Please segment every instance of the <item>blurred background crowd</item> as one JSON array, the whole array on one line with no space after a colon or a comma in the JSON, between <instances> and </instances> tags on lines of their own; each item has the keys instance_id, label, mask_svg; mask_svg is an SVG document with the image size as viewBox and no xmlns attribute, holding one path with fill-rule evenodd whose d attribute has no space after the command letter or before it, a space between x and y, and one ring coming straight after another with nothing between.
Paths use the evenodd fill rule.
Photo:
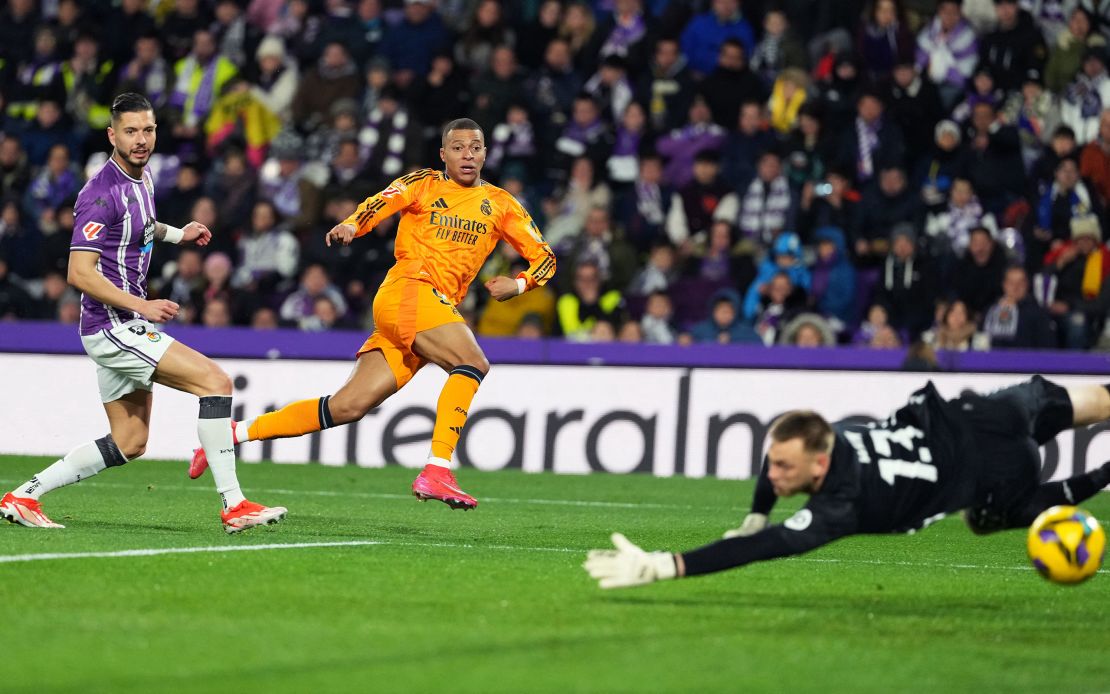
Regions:
<instances>
[{"instance_id":1,"label":"blurred background crowd","mask_svg":"<svg viewBox=\"0 0 1110 694\"><path fill-rule=\"evenodd\" d=\"M518 0L7 0L0 15L0 317L75 322L80 306L64 280L76 193L107 157L108 105L122 90L144 93L155 105L159 126L153 172L159 220L179 227L194 219L215 230L214 243L202 250L161 245L153 256L151 293L180 303L182 324L372 329L372 295L392 261L393 219L347 248L325 248L323 234L368 196L411 169L439 166L440 127L454 117L471 116L484 127L489 151L483 178L507 189L530 210L559 257L558 274L549 286L500 305L476 287L460 307L479 335L659 343L708 342L897 348L913 343L949 350L1110 348L1110 251L1104 243L1110 187L1110 3L1099 0ZM521 260L502 243L478 279L523 270Z\"/></svg>"}]
</instances>

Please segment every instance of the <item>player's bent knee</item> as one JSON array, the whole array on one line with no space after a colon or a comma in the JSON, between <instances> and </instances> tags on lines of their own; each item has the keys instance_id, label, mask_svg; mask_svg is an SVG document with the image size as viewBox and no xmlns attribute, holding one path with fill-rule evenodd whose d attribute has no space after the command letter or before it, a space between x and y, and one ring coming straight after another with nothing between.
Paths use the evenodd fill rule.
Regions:
<instances>
[{"instance_id":1,"label":"player's bent knee","mask_svg":"<svg viewBox=\"0 0 1110 694\"><path fill-rule=\"evenodd\" d=\"M374 403L364 400L337 400L334 396L329 399L328 405L332 418L335 425L346 424L360 420L373 408Z\"/></svg>"},{"instance_id":2,"label":"player's bent knee","mask_svg":"<svg viewBox=\"0 0 1110 694\"><path fill-rule=\"evenodd\" d=\"M233 386L232 381L228 374L221 368L213 362L206 377L206 389L208 394L217 395L231 395Z\"/></svg>"}]
</instances>

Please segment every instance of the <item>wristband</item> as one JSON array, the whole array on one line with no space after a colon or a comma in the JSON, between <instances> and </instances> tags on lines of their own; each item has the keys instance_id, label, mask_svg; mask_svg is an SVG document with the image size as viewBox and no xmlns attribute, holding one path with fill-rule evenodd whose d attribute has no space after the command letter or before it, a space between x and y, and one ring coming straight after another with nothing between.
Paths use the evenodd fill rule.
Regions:
<instances>
[{"instance_id":1,"label":"wristband","mask_svg":"<svg viewBox=\"0 0 1110 694\"><path fill-rule=\"evenodd\" d=\"M518 289L518 295L522 294L526 291L527 287L527 280L522 277L517 277L516 281Z\"/></svg>"},{"instance_id":2,"label":"wristband","mask_svg":"<svg viewBox=\"0 0 1110 694\"><path fill-rule=\"evenodd\" d=\"M165 233L163 239L166 242L174 244L178 244L182 241L184 234L183 229L171 226L167 224L165 227Z\"/></svg>"}]
</instances>

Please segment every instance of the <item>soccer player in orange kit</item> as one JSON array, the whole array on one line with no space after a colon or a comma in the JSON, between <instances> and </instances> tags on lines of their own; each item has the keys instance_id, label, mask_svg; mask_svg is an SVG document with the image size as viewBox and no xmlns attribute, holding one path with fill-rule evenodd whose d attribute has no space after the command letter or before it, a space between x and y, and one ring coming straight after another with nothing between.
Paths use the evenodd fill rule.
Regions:
<instances>
[{"instance_id":1,"label":"soccer player in orange kit","mask_svg":"<svg viewBox=\"0 0 1110 694\"><path fill-rule=\"evenodd\" d=\"M449 122L443 130L441 152L445 170L422 169L406 175L364 201L350 217L327 232L326 243L347 245L395 212L401 211L395 246L396 264L391 268L372 302L375 331L357 352L355 368L347 382L332 395L293 402L280 409L234 424L235 443L296 436L356 421L410 381L426 363L434 363L450 373L438 400L429 459L412 486L415 497L442 501L453 508L474 509L478 502L459 488L449 465L472 401L490 365L456 307L499 240L507 240L531 265L515 278L497 276L484 284L494 300L505 301L545 283L554 275L556 258L528 213L509 193L479 178L486 156L484 135L478 123L466 118ZM189 475L197 478L207 466L202 448L195 451Z\"/></svg>"}]
</instances>

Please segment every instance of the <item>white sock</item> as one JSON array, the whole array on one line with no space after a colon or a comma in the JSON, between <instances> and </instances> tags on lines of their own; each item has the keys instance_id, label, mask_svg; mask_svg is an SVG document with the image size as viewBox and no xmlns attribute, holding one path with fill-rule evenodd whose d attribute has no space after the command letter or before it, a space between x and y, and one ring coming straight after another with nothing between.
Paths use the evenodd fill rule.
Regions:
<instances>
[{"instance_id":1,"label":"white sock","mask_svg":"<svg viewBox=\"0 0 1110 694\"><path fill-rule=\"evenodd\" d=\"M36 499L53 490L93 476L108 467L105 461L105 456L117 466L127 462L110 436L79 446L33 477L26 483L13 490L14 496Z\"/></svg>"},{"instance_id":2,"label":"white sock","mask_svg":"<svg viewBox=\"0 0 1110 694\"><path fill-rule=\"evenodd\" d=\"M197 429L200 442L205 452L217 489L221 496L225 509L233 508L244 500L236 474L234 445L230 423L232 397L228 396L201 396L200 401L200 408Z\"/></svg>"},{"instance_id":3,"label":"white sock","mask_svg":"<svg viewBox=\"0 0 1110 694\"><path fill-rule=\"evenodd\" d=\"M234 440L237 444L246 442L250 440L249 429L250 424L255 420L253 419L236 422L234 436Z\"/></svg>"},{"instance_id":4,"label":"white sock","mask_svg":"<svg viewBox=\"0 0 1110 694\"><path fill-rule=\"evenodd\" d=\"M451 467L451 461L447 459L440 458L435 456L429 456L426 462L427 464L434 465L448 469L452 468Z\"/></svg>"}]
</instances>

